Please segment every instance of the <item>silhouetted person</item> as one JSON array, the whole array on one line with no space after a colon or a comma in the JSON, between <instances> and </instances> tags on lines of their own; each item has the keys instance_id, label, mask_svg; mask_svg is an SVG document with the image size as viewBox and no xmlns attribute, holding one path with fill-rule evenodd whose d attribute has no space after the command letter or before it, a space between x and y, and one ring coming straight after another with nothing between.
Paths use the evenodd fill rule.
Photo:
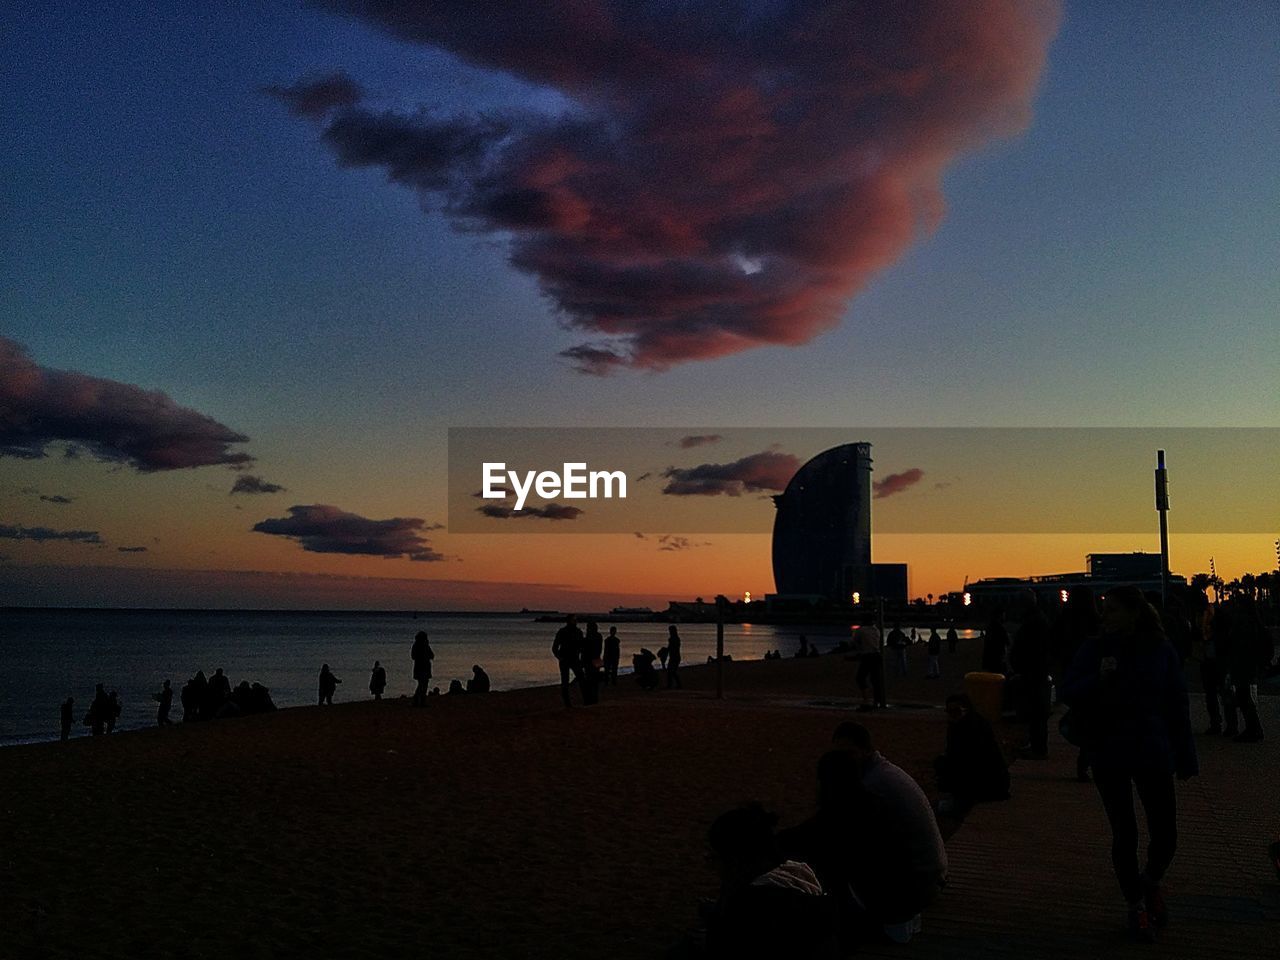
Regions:
<instances>
[{"instance_id":1,"label":"silhouetted person","mask_svg":"<svg viewBox=\"0 0 1280 960\"><path fill-rule=\"evenodd\" d=\"M926 650L928 662L927 677L935 679L941 678L940 657L942 646L942 639L936 628L932 627L926 642Z\"/></svg>"},{"instance_id":2,"label":"silhouetted person","mask_svg":"<svg viewBox=\"0 0 1280 960\"><path fill-rule=\"evenodd\" d=\"M953 655L957 652L958 638L958 634L954 626L950 626L946 634L947 649L948 655Z\"/></svg>"},{"instance_id":3,"label":"silhouetted person","mask_svg":"<svg viewBox=\"0 0 1280 960\"><path fill-rule=\"evenodd\" d=\"M205 693L205 716L210 719L215 718L232 694L232 683L223 672L223 668L219 667L209 679L209 688Z\"/></svg>"},{"instance_id":4,"label":"silhouetted person","mask_svg":"<svg viewBox=\"0 0 1280 960\"><path fill-rule=\"evenodd\" d=\"M172 725L170 714L173 698L173 693L170 680L166 678L163 682L161 691L154 695L154 699L158 702L157 721L158 726Z\"/></svg>"},{"instance_id":5,"label":"silhouetted person","mask_svg":"<svg viewBox=\"0 0 1280 960\"><path fill-rule=\"evenodd\" d=\"M997 610L992 614L984 634L981 661L981 670L985 672L1007 674L1008 668L1006 657L1009 641L1008 634L1004 624L1003 611Z\"/></svg>"},{"instance_id":6,"label":"silhouetted person","mask_svg":"<svg viewBox=\"0 0 1280 960\"><path fill-rule=\"evenodd\" d=\"M657 657L663 670L665 671L667 665L668 653L668 646L664 645L659 648L657 653Z\"/></svg>"},{"instance_id":7,"label":"silhouetted person","mask_svg":"<svg viewBox=\"0 0 1280 960\"><path fill-rule=\"evenodd\" d=\"M676 625L672 624L669 628L669 636L667 646L666 684L667 688L682 688L682 683L679 676L679 670L682 658L681 641Z\"/></svg>"},{"instance_id":8,"label":"silhouetted person","mask_svg":"<svg viewBox=\"0 0 1280 960\"><path fill-rule=\"evenodd\" d=\"M424 706L427 693L427 688L432 676L432 663L434 656L426 631L419 631L416 635L411 651L411 656L413 663L413 676L416 683L415 692L413 698L413 706Z\"/></svg>"},{"instance_id":9,"label":"silhouetted person","mask_svg":"<svg viewBox=\"0 0 1280 960\"><path fill-rule=\"evenodd\" d=\"M191 693L192 707L192 715L190 719L197 720L206 719L206 706L208 690L208 681L202 670L198 670L189 684Z\"/></svg>"},{"instance_id":10,"label":"silhouetted person","mask_svg":"<svg viewBox=\"0 0 1280 960\"><path fill-rule=\"evenodd\" d=\"M806 634L799 634L799 647L795 656L797 658L807 658L809 655L809 643Z\"/></svg>"},{"instance_id":11,"label":"silhouetted person","mask_svg":"<svg viewBox=\"0 0 1280 960\"><path fill-rule=\"evenodd\" d=\"M1010 652L1010 666L1018 678L1017 688L1020 712L1027 723L1029 740L1026 748L1033 757L1041 758L1048 755L1048 720L1051 708L1050 701L1051 674L1049 624L1032 591L1026 590L1020 597L1020 622L1015 634Z\"/></svg>"},{"instance_id":12,"label":"silhouetted person","mask_svg":"<svg viewBox=\"0 0 1280 960\"><path fill-rule=\"evenodd\" d=\"M60 704L60 739L64 741L69 740L73 723L74 711L74 700L71 696Z\"/></svg>"},{"instance_id":13,"label":"silhouetted person","mask_svg":"<svg viewBox=\"0 0 1280 960\"><path fill-rule=\"evenodd\" d=\"M905 678L908 674L908 663L907 650L909 643L907 636L896 623L886 638L887 645L894 655L895 676Z\"/></svg>"},{"instance_id":14,"label":"silhouetted person","mask_svg":"<svg viewBox=\"0 0 1280 960\"><path fill-rule=\"evenodd\" d=\"M491 686L490 679L488 675L481 666L477 664L472 667L473 675L467 684L467 692L471 693L484 694L490 692Z\"/></svg>"},{"instance_id":15,"label":"silhouetted person","mask_svg":"<svg viewBox=\"0 0 1280 960\"><path fill-rule=\"evenodd\" d=\"M1199 668L1204 702L1209 720L1208 735L1217 735L1223 733L1222 688L1224 682L1222 664L1215 645L1211 622L1213 611L1204 592L1199 590L1192 593L1190 599L1194 654L1199 660Z\"/></svg>"},{"instance_id":16,"label":"silhouetted person","mask_svg":"<svg viewBox=\"0 0 1280 960\"><path fill-rule=\"evenodd\" d=\"M939 812L963 817L977 802L1006 800L1009 796L1009 774L1003 752L988 721L975 711L969 698L963 694L954 694L946 698L948 725L944 754L935 760L939 791L948 795L939 805Z\"/></svg>"},{"instance_id":17,"label":"silhouetted person","mask_svg":"<svg viewBox=\"0 0 1280 960\"><path fill-rule=\"evenodd\" d=\"M709 832L709 842L720 879L720 892L715 904L704 911L707 924L705 956L717 960L770 960L781 958L800 960L830 956L835 932L831 904L810 865L782 859L773 831L777 818L755 803L727 812L716 819Z\"/></svg>"},{"instance_id":18,"label":"silhouetted person","mask_svg":"<svg viewBox=\"0 0 1280 960\"><path fill-rule=\"evenodd\" d=\"M1107 591L1103 612L1103 635L1084 642L1063 681L1063 699L1087 719L1090 760L1099 794L1112 831L1112 863L1129 911L1130 930L1139 940L1150 941L1168 918L1159 884L1174 856L1177 835L1174 778L1187 779L1199 772L1191 730L1187 690L1178 655L1165 638L1160 618L1136 587L1116 587ZM1145 872L1138 870L1138 830L1133 798L1135 788L1145 813L1150 839Z\"/></svg>"},{"instance_id":19,"label":"silhouetted person","mask_svg":"<svg viewBox=\"0 0 1280 960\"><path fill-rule=\"evenodd\" d=\"M568 707L572 706L569 687L571 674L582 684L581 658L584 636L577 626L576 615L569 614L565 624L556 634L552 645L551 652L558 662L560 675L560 688L564 705Z\"/></svg>"},{"instance_id":20,"label":"silhouetted person","mask_svg":"<svg viewBox=\"0 0 1280 960\"><path fill-rule=\"evenodd\" d=\"M332 705L332 699L338 684L343 682L331 672L329 666L326 662L321 669L318 681L318 689L319 705Z\"/></svg>"},{"instance_id":21,"label":"silhouetted person","mask_svg":"<svg viewBox=\"0 0 1280 960\"><path fill-rule=\"evenodd\" d=\"M858 763L863 787L872 795L883 801L883 816L878 826L888 832L902 845L898 854L909 874L909 881L895 895L895 913L912 919L933 901L947 876L948 864L945 848L933 809L925 793L909 774L883 757L875 748L869 731L861 724L847 720L838 726L833 736L833 749L848 751ZM906 923L895 918L885 922L892 924ZM902 933L885 931L896 937Z\"/></svg>"},{"instance_id":22,"label":"silhouetted person","mask_svg":"<svg viewBox=\"0 0 1280 960\"><path fill-rule=\"evenodd\" d=\"M877 706L884 702L883 663L883 655L881 649L881 634L879 628L871 623L854 628L851 646L858 663L858 667L855 680L866 706ZM869 690L868 683L873 700L868 701Z\"/></svg>"},{"instance_id":23,"label":"silhouetted person","mask_svg":"<svg viewBox=\"0 0 1280 960\"><path fill-rule=\"evenodd\" d=\"M658 684L658 675L654 665L657 656L646 648L641 648L640 652L632 656L633 674L641 688L647 690L654 690Z\"/></svg>"},{"instance_id":24,"label":"silhouetted person","mask_svg":"<svg viewBox=\"0 0 1280 960\"><path fill-rule=\"evenodd\" d=\"M1077 653L1087 639L1097 637L1101 629L1101 620L1093 590L1087 586L1072 587L1056 624L1051 631L1051 651L1055 668L1055 674L1060 680L1065 677ZM1089 781L1087 750L1078 747L1076 765L1076 777L1079 782Z\"/></svg>"},{"instance_id":25,"label":"silhouetted person","mask_svg":"<svg viewBox=\"0 0 1280 960\"><path fill-rule=\"evenodd\" d=\"M370 692L373 696L375 700L380 701L385 690L387 682L386 670L380 663L380 661L375 661L371 674L369 686Z\"/></svg>"},{"instance_id":26,"label":"silhouetted person","mask_svg":"<svg viewBox=\"0 0 1280 960\"><path fill-rule=\"evenodd\" d=\"M1266 627L1262 624L1253 598L1246 594L1230 600L1230 627L1227 666L1233 696L1230 702L1230 713L1229 727L1235 727L1235 711L1238 707L1245 728L1234 737L1235 742L1260 742L1264 735L1260 721L1254 687L1265 665L1269 665L1273 653Z\"/></svg>"},{"instance_id":27,"label":"silhouetted person","mask_svg":"<svg viewBox=\"0 0 1280 960\"><path fill-rule=\"evenodd\" d=\"M449 695L453 695L466 694L467 692L461 681L455 678L456 679L451 680L448 692Z\"/></svg>"},{"instance_id":28,"label":"silhouetted person","mask_svg":"<svg viewBox=\"0 0 1280 960\"><path fill-rule=\"evenodd\" d=\"M603 663L603 639L595 621L588 621L586 632L583 639L582 656L582 689L584 706L598 703L598 694Z\"/></svg>"},{"instance_id":29,"label":"silhouetted person","mask_svg":"<svg viewBox=\"0 0 1280 960\"><path fill-rule=\"evenodd\" d=\"M105 731L108 735L112 733L121 714L122 709L117 692L113 689L107 697L107 701L105 723Z\"/></svg>"},{"instance_id":30,"label":"silhouetted person","mask_svg":"<svg viewBox=\"0 0 1280 960\"><path fill-rule=\"evenodd\" d=\"M603 655L604 671L604 683L617 686L618 670L621 658L620 645L620 639L617 634L616 627L611 626L608 635L604 640L604 651Z\"/></svg>"},{"instance_id":31,"label":"silhouetted person","mask_svg":"<svg viewBox=\"0 0 1280 960\"><path fill-rule=\"evenodd\" d=\"M796 827L779 833L778 846L784 857L811 865L825 890L834 900L842 956L852 955L860 944L881 939L885 927L908 923L918 911L914 890L915 882L906 854L906 838L895 831L887 804L864 788L858 763L850 752L837 750L826 753L817 764L818 806L816 814Z\"/></svg>"},{"instance_id":32,"label":"silhouetted person","mask_svg":"<svg viewBox=\"0 0 1280 960\"><path fill-rule=\"evenodd\" d=\"M97 736L103 735L106 727L107 717L111 710L110 703L103 684L97 683L95 689L95 694L84 720L85 724L90 726L92 735Z\"/></svg>"}]
</instances>

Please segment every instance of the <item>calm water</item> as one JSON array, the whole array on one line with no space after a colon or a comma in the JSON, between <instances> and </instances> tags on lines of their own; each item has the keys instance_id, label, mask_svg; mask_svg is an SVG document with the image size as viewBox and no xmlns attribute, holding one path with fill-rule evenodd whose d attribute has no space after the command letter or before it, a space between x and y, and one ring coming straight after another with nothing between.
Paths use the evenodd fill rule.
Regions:
<instances>
[{"instance_id":1,"label":"calm water","mask_svg":"<svg viewBox=\"0 0 1280 960\"><path fill-rule=\"evenodd\" d=\"M433 683L447 690L450 679L469 679L472 664L482 664L498 690L559 682L549 650L557 625L532 622L528 616L414 617L410 614L151 611L20 611L0 611L0 743L57 738L59 703L69 695L76 699L76 736L89 732L80 724L98 682L118 691L122 703L121 730L155 724L155 703L150 697L168 677L175 689L174 718L182 715L176 692L198 668L210 675L220 666L236 686L243 678L266 685L279 707L315 703L318 668L325 661L343 682L334 701L368 698L368 678L374 660L381 660L388 672L387 697L412 694L410 647L416 630L428 630L435 654ZM758 659L775 647L790 655L798 645L796 628L754 625L726 625L726 651L736 659ZM625 668L642 645L655 651L666 641L666 624L618 624ZM704 662L715 648L714 624L681 625L685 663ZM848 634L837 626L805 629L811 640L826 650Z\"/></svg>"}]
</instances>

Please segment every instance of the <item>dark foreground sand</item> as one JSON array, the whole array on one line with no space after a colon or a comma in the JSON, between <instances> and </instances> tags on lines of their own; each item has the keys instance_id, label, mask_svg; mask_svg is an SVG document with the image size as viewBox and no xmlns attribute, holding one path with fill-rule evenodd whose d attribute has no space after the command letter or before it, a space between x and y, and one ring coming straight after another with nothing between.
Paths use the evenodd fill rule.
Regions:
<instances>
[{"instance_id":1,"label":"dark foreground sand","mask_svg":"<svg viewBox=\"0 0 1280 960\"><path fill-rule=\"evenodd\" d=\"M855 665L831 655L811 660L729 664L727 700L715 701L712 667L686 669L684 691L640 692L628 677L595 708L564 710L554 689L433 700L417 711L403 700L286 710L267 716L0 750L0 957L390 957L394 956L600 958L658 956L694 919L696 898L714 893L715 879L705 860L705 829L717 813L746 799L759 799L792 824L812 811L815 765L838 721L853 716ZM866 720L885 752L924 782L945 733L941 710L903 708ZM891 686L891 698L938 702L977 652L963 649L943 664L951 680L911 679Z\"/></svg>"}]
</instances>

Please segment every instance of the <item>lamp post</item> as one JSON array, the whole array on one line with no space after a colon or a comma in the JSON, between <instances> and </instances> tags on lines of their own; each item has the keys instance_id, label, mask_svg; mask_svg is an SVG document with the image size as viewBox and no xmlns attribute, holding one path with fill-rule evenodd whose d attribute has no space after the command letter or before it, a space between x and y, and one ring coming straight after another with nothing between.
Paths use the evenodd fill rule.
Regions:
<instances>
[{"instance_id":1,"label":"lamp post","mask_svg":"<svg viewBox=\"0 0 1280 960\"><path fill-rule=\"evenodd\" d=\"M1167 602L1167 596L1169 573L1169 563L1167 515L1169 509L1168 482L1164 450L1157 450L1157 467L1155 473L1155 505L1159 516L1161 569L1160 574L1162 608Z\"/></svg>"}]
</instances>

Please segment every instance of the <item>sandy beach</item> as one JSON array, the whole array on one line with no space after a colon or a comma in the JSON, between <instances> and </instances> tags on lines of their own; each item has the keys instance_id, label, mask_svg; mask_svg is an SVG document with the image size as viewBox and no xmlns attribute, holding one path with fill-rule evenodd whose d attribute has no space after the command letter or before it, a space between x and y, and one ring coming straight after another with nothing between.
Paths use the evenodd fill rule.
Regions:
<instances>
[{"instance_id":1,"label":"sandy beach","mask_svg":"<svg viewBox=\"0 0 1280 960\"><path fill-rule=\"evenodd\" d=\"M759 799L793 824L811 812L814 770L834 727L855 706L854 664L831 654L817 659L727 664L727 700L715 701L713 667L685 668L683 691L642 692L627 676L594 707L564 710L554 687L474 697L435 697L420 711L401 700L282 710L272 715L0 750L0 781L6 783L1 920L14 956L145 957L279 956L378 957L420 954L456 957L644 957L658 955L694 921L696 898L714 893L715 879L705 860L705 831L715 814L746 799ZM887 753L923 781L944 736L942 711L906 709L871 715L868 723ZM927 681L919 675L890 687L893 698L935 702L960 681ZM947 662L955 679L972 650Z\"/></svg>"}]
</instances>

